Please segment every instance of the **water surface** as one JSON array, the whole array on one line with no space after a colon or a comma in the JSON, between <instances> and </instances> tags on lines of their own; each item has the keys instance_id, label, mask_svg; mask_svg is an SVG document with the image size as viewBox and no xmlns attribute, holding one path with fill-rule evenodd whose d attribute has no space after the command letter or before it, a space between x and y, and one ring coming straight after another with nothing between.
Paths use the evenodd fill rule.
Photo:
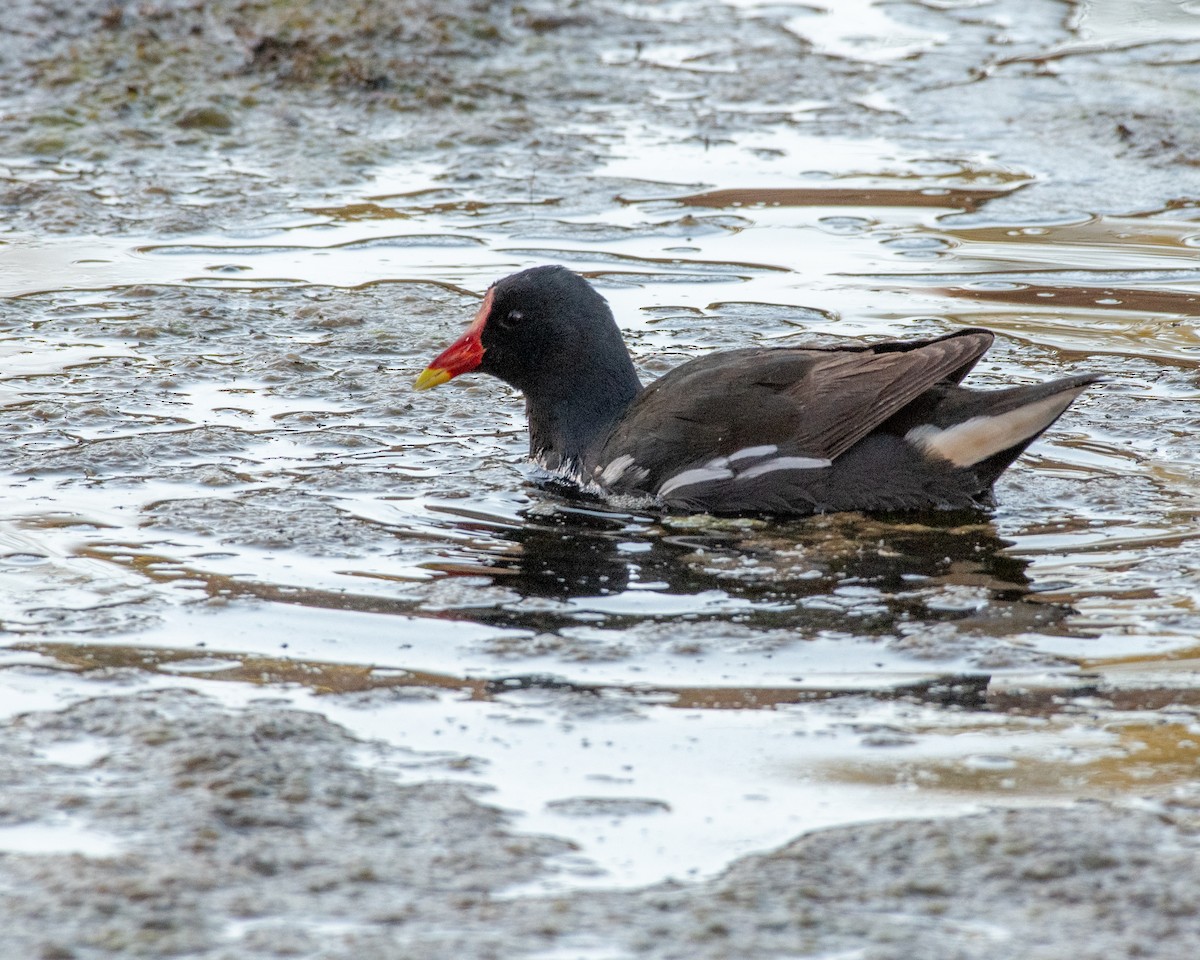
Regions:
<instances>
[{"instance_id":1,"label":"water surface","mask_svg":"<svg viewBox=\"0 0 1200 960\"><path fill-rule=\"evenodd\" d=\"M301 190L269 216L197 229L6 233L0 249L0 392L6 497L0 523L1 681L12 712L79 697L78 671L104 689L130 684L196 688L240 705L279 696L429 758L394 772L403 779L454 778L494 787L493 802L523 813L522 828L573 838L581 847L546 884L626 885L715 873L735 857L824 825L1020 804L1165 793L1194 776L1195 638L1200 629L1196 430L1200 225L1190 201L1138 213L1005 214L1039 174L997 160L978 145L913 148L884 137L810 132L826 101L713 103L712 109L754 124L722 138L664 124L617 100L591 100L569 133L604 154L574 178L470 179L432 160L378 165L338 185ZM587 275L610 301L645 380L708 350L850 338L934 336L967 324L992 327L1000 338L970 382L988 388L1090 370L1109 380L1085 396L998 484L996 510L966 515L721 519L629 512L548 489L527 461L522 400L498 381L463 379L429 394L410 393L411 378L468 323L486 286L509 271L560 262ZM788 26L831 58L884 64L941 48L944 34L917 26L895 35L881 6L858 4L878 25L856 37L832 13L800 12ZM721 47L643 49L647 68L688 75L729 70ZM4 168L12 183L93 177L87 164L23 157ZM196 169L196 202L229 186L217 164ZM633 63L618 44L608 62ZM664 82L663 99L687 95Z\"/></svg>"}]
</instances>

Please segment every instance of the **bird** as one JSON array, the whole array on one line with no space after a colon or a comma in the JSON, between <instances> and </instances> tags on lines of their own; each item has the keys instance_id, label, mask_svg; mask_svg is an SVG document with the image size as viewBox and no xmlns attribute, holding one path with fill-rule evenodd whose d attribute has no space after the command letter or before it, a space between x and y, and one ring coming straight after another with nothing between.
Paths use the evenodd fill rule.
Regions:
<instances>
[{"instance_id":1,"label":"bird","mask_svg":"<svg viewBox=\"0 0 1200 960\"><path fill-rule=\"evenodd\" d=\"M489 373L525 395L531 459L555 477L602 498L639 500L668 512L725 515L808 515L846 511L878 512L985 509L994 506L993 486L999 475L1101 375L1085 373L1036 384L981 391L959 384L994 342L992 331L968 327L938 337L831 346L751 347L714 352L686 361L644 387L608 303L584 277L560 265L544 265L509 275L490 286L469 328L418 375L412 387L424 391L468 372Z\"/></svg>"}]
</instances>

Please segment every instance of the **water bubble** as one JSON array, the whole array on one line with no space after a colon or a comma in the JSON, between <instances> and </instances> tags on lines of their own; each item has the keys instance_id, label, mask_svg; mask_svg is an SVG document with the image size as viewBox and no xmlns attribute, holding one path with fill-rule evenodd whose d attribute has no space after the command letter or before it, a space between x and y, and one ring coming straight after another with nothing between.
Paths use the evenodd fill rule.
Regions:
<instances>
[{"instance_id":1,"label":"water bubble","mask_svg":"<svg viewBox=\"0 0 1200 960\"><path fill-rule=\"evenodd\" d=\"M847 216L830 216L821 218L818 222L819 227L826 232L837 235L856 235L866 232L874 222L866 218Z\"/></svg>"},{"instance_id":2,"label":"water bubble","mask_svg":"<svg viewBox=\"0 0 1200 960\"><path fill-rule=\"evenodd\" d=\"M1028 284L1013 281L1001 280L981 280L969 282L963 286L967 289L971 289L995 291L1006 291L1028 289Z\"/></svg>"},{"instance_id":3,"label":"water bubble","mask_svg":"<svg viewBox=\"0 0 1200 960\"><path fill-rule=\"evenodd\" d=\"M940 237L924 236L903 236L884 241L885 245L898 249L912 250L917 249L944 249L950 245L948 241Z\"/></svg>"},{"instance_id":4,"label":"water bubble","mask_svg":"<svg viewBox=\"0 0 1200 960\"><path fill-rule=\"evenodd\" d=\"M915 259L939 257L942 252L952 246L951 242L943 238L934 236L910 235L893 238L883 241L884 245L897 252L898 255Z\"/></svg>"},{"instance_id":5,"label":"water bubble","mask_svg":"<svg viewBox=\"0 0 1200 960\"><path fill-rule=\"evenodd\" d=\"M24 566L41 564L47 562L48 558L42 555L26 553L10 553L0 557L0 562L7 564Z\"/></svg>"}]
</instances>

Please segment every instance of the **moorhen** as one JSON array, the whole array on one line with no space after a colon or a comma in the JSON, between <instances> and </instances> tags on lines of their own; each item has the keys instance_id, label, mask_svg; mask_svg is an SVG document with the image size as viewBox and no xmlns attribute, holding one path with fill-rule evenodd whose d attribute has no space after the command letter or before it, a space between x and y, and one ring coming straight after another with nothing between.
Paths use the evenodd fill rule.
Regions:
<instances>
[{"instance_id":1,"label":"moorhen","mask_svg":"<svg viewBox=\"0 0 1200 960\"><path fill-rule=\"evenodd\" d=\"M471 370L492 374L525 394L531 457L543 467L599 495L649 497L668 510L737 514L806 514L847 510L959 509L988 506L993 482L1032 441L1047 429L1097 375L1083 374L1039 384L987 391L969 390L957 385L994 342L991 331L967 328L938 338L847 346L751 348L717 352L686 362L643 389L608 304L583 277L557 265L519 271L495 283L487 292L470 328L419 375L413 387L423 391Z\"/></svg>"}]
</instances>

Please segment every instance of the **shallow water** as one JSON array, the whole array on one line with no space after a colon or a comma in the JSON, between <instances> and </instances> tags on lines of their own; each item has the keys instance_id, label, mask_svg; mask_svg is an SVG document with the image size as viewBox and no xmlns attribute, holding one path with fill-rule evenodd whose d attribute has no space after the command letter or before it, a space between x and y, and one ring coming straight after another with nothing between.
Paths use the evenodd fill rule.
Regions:
<instances>
[{"instance_id":1,"label":"shallow water","mask_svg":"<svg viewBox=\"0 0 1200 960\"><path fill-rule=\"evenodd\" d=\"M0 522L1 678L10 712L77 698L76 670L98 679L93 691L132 683L201 689L242 705L267 692L324 713L354 731L425 752L429 762L394 771L402 779L457 778L494 787L494 802L524 814L522 829L573 838L581 847L545 885L623 885L711 874L737 857L823 825L1086 797L1161 795L1194 777L1196 685L1188 665L1200 630L1196 429L1200 214L1190 203L1135 214L1009 219L989 208L1037 179L976 151L917 151L883 139L809 134L805 125L820 101L729 106L765 120L751 132L717 140L648 123L622 104L596 104L574 134L603 142L608 155L566 192L530 182L459 181L432 164L376 169L356 182L302 195L270 219L196 233L5 237L0 249L0 384L6 501ZM469 380L414 396L410 380L467 323L484 288L504 273L549 261L586 273L610 301L645 379L706 350L816 338L935 335L962 325L987 325L1002 336L971 382L989 387L1087 370L1108 373L1001 481L995 511L973 515L720 520L623 511L547 490L526 462L522 401L499 382ZM901 46L857 40L830 17L819 35L792 27L832 55L874 61L909 56L938 38L914 27ZM647 50L641 56L669 71L723 70L720 48ZM21 158L6 168L12 180L88 177L72 165ZM217 168L198 172L198 200L223 182Z\"/></svg>"}]
</instances>

